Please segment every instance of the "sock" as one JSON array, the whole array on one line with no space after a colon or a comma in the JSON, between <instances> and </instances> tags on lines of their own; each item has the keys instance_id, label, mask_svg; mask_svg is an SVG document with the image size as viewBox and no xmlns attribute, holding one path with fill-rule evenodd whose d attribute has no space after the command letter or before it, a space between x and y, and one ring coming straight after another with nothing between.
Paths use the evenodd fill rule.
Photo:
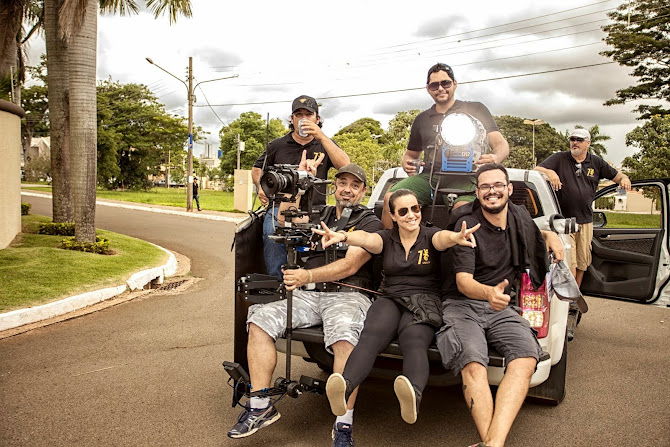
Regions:
<instances>
[{"instance_id":1,"label":"sock","mask_svg":"<svg viewBox=\"0 0 670 447\"><path fill-rule=\"evenodd\" d=\"M250 400L250 404L251 408L256 409L263 409L268 407L270 402L269 401L269 397L251 397Z\"/></svg>"},{"instance_id":2,"label":"sock","mask_svg":"<svg viewBox=\"0 0 670 447\"><path fill-rule=\"evenodd\" d=\"M354 410L352 409L347 409L346 413L344 415L340 416L337 417L335 422L336 426L339 423L344 423L352 425L353 423L353 414Z\"/></svg>"}]
</instances>

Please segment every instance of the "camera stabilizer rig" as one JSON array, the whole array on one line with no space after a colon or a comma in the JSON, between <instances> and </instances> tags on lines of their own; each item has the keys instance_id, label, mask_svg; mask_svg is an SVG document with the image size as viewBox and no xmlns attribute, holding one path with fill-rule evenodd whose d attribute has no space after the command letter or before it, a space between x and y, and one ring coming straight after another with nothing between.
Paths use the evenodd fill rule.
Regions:
<instances>
[{"instance_id":1,"label":"camera stabilizer rig","mask_svg":"<svg viewBox=\"0 0 670 447\"><path fill-rule=\"evenodd\" d=\"M274 208L274 202L294 202L296 198L304 194L307 211L300 211L293 207L281 212L285 220L285 226L276 226L274 234L269 237L277 243L283 243L287 250L287 264L282 268L289 269L299 269L298 253L310 251L318 240L318 236L310 230L319 227L319 211L312 211L312 195L314 185L330 183L329 181L316 178L292 165L277 165L266 172L261 179L261 186L269 200L269 209ZM285 395L296 398L305 392L325 394L325 384L323 380L302 375L298 381L291 379L292 304L293 295L291 290L287 290L283 282L274 276L264 274L254 273L239 278L236 291L244 296L244 300L254 304L271 302L284 299L287 305L287 323L285 332L286 346L286 377L277 378L273 387L252 392L250 377L240 363L224 361L223 365L233 381L233 407L237 405L242 397L268 397L279 396L275 402ZM308 223L295 223L296 220L303 220L307 217Z\"/></svg>"}]
</instances>

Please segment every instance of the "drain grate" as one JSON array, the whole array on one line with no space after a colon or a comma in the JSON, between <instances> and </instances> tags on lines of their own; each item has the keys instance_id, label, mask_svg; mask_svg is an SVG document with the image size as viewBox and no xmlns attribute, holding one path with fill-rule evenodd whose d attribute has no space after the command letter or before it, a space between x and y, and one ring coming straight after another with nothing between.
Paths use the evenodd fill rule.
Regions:
<instances>
[{"instance_id":1,"label":"drain grate","mask_svg":"<svg viewBox=\"0 0 670 447\"><path fill-rule=\"evenodd\" d=\"M177 281L165 284L158 288L157 290L171 290L175 289L184 283L188 281L186 280L181 280Z\"/></svg>"}]
</instances>

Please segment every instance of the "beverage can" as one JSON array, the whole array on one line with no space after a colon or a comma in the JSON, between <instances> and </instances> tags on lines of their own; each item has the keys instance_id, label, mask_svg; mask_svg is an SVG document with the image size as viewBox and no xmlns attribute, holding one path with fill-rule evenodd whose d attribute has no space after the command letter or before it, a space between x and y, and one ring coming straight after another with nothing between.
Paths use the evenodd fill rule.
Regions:
<instances>
[{"instance_id":1,"label":"beverage can","mask_svg":"<svg viewBox=\"0 0 670 447\"><path fill-rule=\"evenodd\" d=\"M307 137L308 135L303 129L302 124L303 122L308 121L304 118L303 118L298 121L298 132L299 136L303 137Z\"/></svg>"}]
</instances>

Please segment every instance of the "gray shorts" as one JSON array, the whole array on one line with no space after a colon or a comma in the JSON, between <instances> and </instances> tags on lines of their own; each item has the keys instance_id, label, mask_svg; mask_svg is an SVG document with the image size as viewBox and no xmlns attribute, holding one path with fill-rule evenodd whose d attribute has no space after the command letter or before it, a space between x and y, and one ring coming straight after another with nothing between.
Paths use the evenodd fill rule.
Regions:
<instances>
[{"instance_id":1,"label":"gray shorts","mask_svg":"<svg viewBox=\"0 0 670 447\"><path fill-rule=\"evenodd\" d=\"M509 306L500 312L492 309L487 301L471 300L456 300L446 299L443 305L443 315L444 325L437 334L437 346L440 352L444 367L457 375L468 363L476 362L488 367L488 346L495 348L505 359L505 365L516 359L531 357L539 361L542 351L535 333L530 327L529 323L518 313L518 308Z\"/></svg>"},{"instance_id":2,"label":"gray shorts","mask_svg":"<svg viewBox=\"0 0 670 447\"><path fill-rule=\"evenodd\" d=\"M293 292L292 328L304 328L323 324L324 342L326 349L331 352L330 346L338 341L347 341L355 346L360 336L368 309L371 304L370 300L363 294L356 292L320 292L297 290ZM287 321L287 308L285 299L271 303L251 305L248 312L247 325L253 323L259 327L275 340L284 335Z\"/></svg>"}]
</instances>

